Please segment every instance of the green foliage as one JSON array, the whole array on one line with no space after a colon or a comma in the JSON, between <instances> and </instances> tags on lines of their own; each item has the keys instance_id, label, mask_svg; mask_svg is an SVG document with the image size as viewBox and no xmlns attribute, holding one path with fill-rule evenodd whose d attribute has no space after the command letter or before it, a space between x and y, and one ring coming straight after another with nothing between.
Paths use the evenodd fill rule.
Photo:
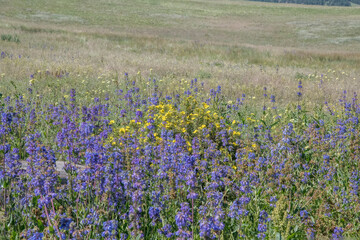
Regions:
<instances>
[{"instance_id":1,"label":"green foliage","mask_svg":"<svg viewBox=\"0 0 360 240\"><path fill-rule=\"evenodd\" d=\"M6 34L2 34L1 36L1 40L4 41L19 43L20 43L20 40L18 36L16 35Z\"/></svg>"},{"instance_id":2,"label":"green foliage","mask_svg":"<svg viewBox=\"0 0 360 240\"><path fill-rule=\"evenodd\" d=\"M202 71L201 70L198 74L198 77L201 79L210 79L212 76L210 72Z\"/></svg>"}]
</instances>

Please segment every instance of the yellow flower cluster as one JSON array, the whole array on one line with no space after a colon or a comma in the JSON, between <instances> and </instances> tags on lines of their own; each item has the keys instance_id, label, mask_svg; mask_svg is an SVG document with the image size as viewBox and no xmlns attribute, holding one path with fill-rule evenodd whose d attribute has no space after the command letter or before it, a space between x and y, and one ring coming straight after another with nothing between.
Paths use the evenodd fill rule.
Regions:
<instances>
[{"instance_id":1,"label":"yellow flower cluster","mask_svg":"<svg viewBox=\"0 0 360 240\"><path fill-rule=\"evenodd\" d=\"M210 138L216 141L216 135L220 130L225 130L228 134L231 145L236 146L236 140L241 136L240 131L238 131L238 121L227 122L216 112L211 110L210 106L204 102L198 102L194 97L190 96L181 102L181 104L177 107L170 103L160 102L158 105L150 106L141 120L131 120L126 127L115 129L110 139L114 143L114 139L121 137L135 135L139 139L140 143L145 144L151 143L156 144L160 144L163 140L160 135L162 130L172 131L174 135L181 134L186 140L188 150L191 151L191 143L194 137L198 137L199 139Z\"/></svg>"}]
</instances>

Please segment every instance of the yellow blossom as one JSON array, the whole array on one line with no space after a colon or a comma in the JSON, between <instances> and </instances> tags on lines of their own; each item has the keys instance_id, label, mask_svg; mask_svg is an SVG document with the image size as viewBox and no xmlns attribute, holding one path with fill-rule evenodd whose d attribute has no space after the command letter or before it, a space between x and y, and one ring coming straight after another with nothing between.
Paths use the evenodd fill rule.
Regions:
<instances>
[{"instance_id":1,"label":"yellow blossom","mask_svg":"<svg viewBox=\"0 0 360 240\"><path fill-rule=\"evenodd\" d=\"M204 108L205 109L209 108L209 105L204 102L202 103Z\"/></svg>"}]
</instances>

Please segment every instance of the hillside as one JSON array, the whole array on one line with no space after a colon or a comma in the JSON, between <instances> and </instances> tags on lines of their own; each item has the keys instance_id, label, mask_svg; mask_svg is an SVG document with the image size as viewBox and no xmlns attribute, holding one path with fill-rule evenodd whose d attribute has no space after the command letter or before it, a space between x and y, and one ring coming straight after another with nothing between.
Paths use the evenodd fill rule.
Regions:
<instances>
[{"instance_id":1,"label":"hillside","mask_svg":"<svg viewBox=\"0 0 360 240\"><path fill-rule=\"evenodd\" d=\"M282 3L291 3L298 4L313 5L317 5L336 6L351 6L351 2L355 3L360 1L356 0L352 1L344 0L252 0L255 1L265 2Z\"/></svg>"}]
</instances>

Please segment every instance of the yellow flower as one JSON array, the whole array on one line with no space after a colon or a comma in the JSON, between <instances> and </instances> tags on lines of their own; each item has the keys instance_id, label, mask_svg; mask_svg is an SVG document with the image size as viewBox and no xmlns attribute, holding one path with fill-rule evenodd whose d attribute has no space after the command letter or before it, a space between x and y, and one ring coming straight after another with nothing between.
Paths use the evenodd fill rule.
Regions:
<instances>
[{"instance_id":1,"label":"yellow flower","mask_svg":"<svg viewBox=\"0 0 360 240\"><path fill-rule=\"evenodd\" d=\"M209 108L209 105L204 102L202 103L204 108L205 109Z\"/></svg>"},{"instance_id":2,"label":"yellow flower","mask_svg":"<svg viewBox=\"0 0 360 240\"><path fill-rule=\"evenodd\" d=\"M238 168L235 166L231 167L235 170Z\"/></svg>"},{"instance_id":3,"label":"yellow flower","mask_svg":"<svg viewBox=\"0 0 360 240\"><path fill-rule=\"evenodd\" d=\"M113 121L112 119L109 123L109 125L111 125L115 123L114 119Z\"/></svg>"},{"instance_id":4,"label":"yellow flower","mask_svg":"<svg viewBox=\"0 0 360 240\"><path fill-rule=\"evenodd\" d=\"M240 132L234 131L233 134L235 136L240 136L242 134Z\"/></svg>"}]
</instances>

